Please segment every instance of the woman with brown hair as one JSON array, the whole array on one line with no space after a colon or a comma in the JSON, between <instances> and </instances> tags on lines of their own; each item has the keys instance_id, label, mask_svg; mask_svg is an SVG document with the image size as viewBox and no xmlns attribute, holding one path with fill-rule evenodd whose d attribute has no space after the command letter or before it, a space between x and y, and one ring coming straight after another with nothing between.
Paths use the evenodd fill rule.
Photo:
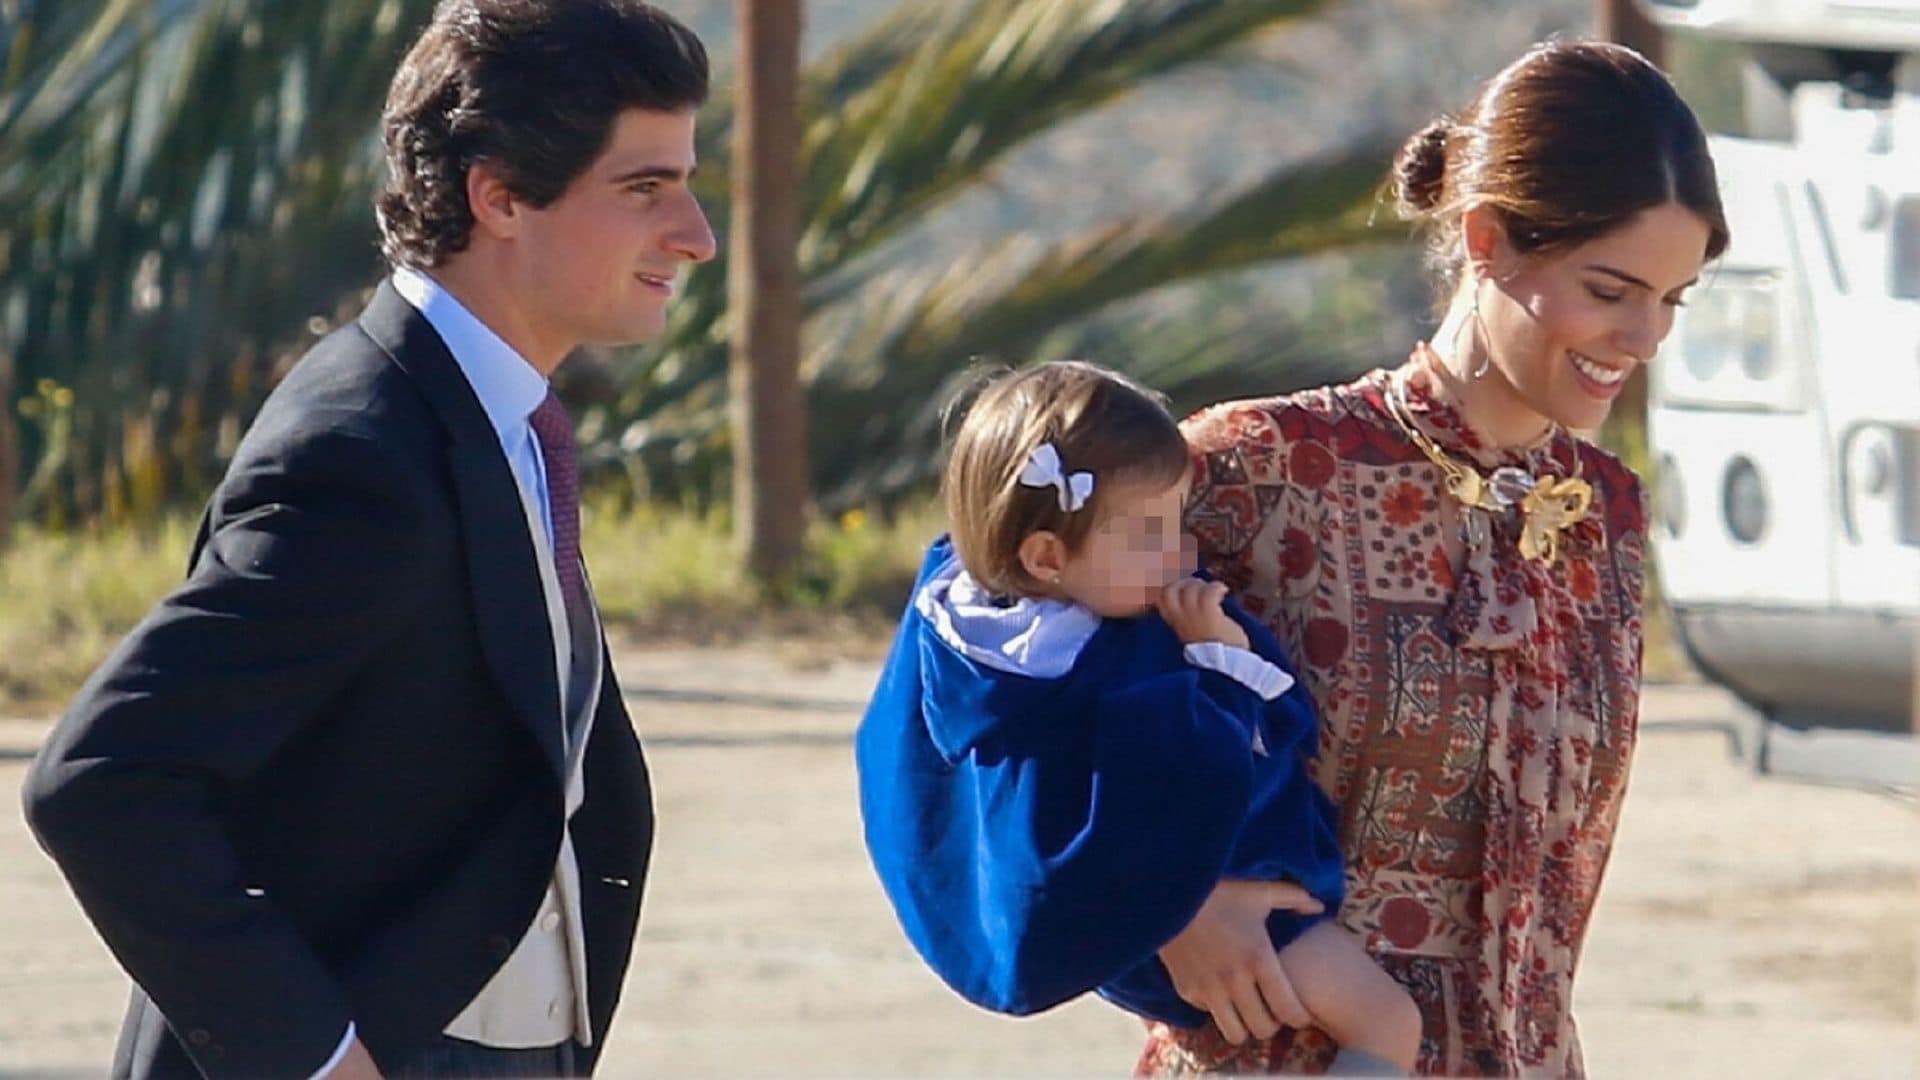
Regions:
<instances>
[{"instance_id":1,"label":"woman with brown hair","mask_svg":"<svg viewBox=\"0 0 1920 1080\"><path fill-rule=\"evenodd\" d=\"M1573 974L1613 838L1637 726L1646 520L1639 479L1614 456L1570 433L1599 426L1633 369L1651 360L1685 294L1729 239L1704 134L1664 75L1630 49L1600 43L1540 45L1488 81L1459 116L1438 120L1409 140L1394 166L1398 209L1426 229L1445 304L1439 330L1401 365L1338 387L1212 406L1184 425L1197 465L1187 517L1206 565L1286 644L1323 715L1316 778L1338 807L1348 889L1338 918L1415 997L1423 1015L1420 1073L1580 1075L1583 1056L1570 1012ZM1230 880L1162 954L1181 993L1213 1016L1203 1029L1152 1025L1140 1072L1322 1072L1336 1049L1284 996L1250 991L1260 909Z\"/></svg>"}]
</instances>

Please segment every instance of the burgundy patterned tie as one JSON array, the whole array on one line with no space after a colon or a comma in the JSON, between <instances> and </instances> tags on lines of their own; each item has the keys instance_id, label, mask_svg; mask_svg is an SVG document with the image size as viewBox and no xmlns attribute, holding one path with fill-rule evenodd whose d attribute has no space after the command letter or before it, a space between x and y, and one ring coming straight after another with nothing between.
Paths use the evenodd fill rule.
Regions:
<instances>
[{"instance_id":1,"label":"burgundy patterned tie","mask_svg":"<svg viewBox=\"0 0 1920 1080\"><path fill-rule=\"evenodd\" d=\"M528 418L542 453L552 527L555 564L566 605L578 616L587 612L586 591L580 554L579 475L573 424L567 410L551 391Z\"/></svg>"}]
</instances>

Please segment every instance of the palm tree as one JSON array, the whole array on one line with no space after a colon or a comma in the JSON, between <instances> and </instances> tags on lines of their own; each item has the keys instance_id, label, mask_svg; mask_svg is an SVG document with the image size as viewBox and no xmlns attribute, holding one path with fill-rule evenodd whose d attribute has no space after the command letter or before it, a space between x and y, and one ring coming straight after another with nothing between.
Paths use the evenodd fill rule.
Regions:
<instances>
[{"instance_id":1,"label":"palm tree","mask_svg":"<svg viewBox=\"0 0 1920 1080\"><path fill-rule=\"evenodd\" d=\"M253 0L64 0L32 5L0 26L7 58L0 97L0 353L11 359L18 392L33 395L49 379L53 402L22 431L23 456L32 465L24 513L137 516L205 488L282 361L345 312L380 272L368 199L383 175L375 132L382 91L403 47L430 12L431 0L334 0L322 5ZM1032 355L1076 339L1124 332L1107 318L1116 307L1172 283L1216 280L1222 272L1400 236L1366 224L1390 146L1366 141L1288 166L1232 196L1038 247L1018 238L944 268L911 249L915 226L987 182L1015 149L1161 75L1314 16L1328 0L910 0L801 72L802 152L797 250L808 339L799 364L808 398L812 486L824 508L893 496L925 482L940 430L934 401L975 354ZM588 463L617 465L663 494L713 491L728 470L728 349L741 309L729 307L727 267L711 263L692 275L662 343L631 355L619 384L579 410ZM1132 355L1168 389L1229 386L1247 345L1162 329L1114 355ZM724 232L733 105L724 83L702 119L702 197Z\"/></svg>"},{"instance_id":2,"label":"palm tree","mask_svg":"<svg viewBox=\"0 0 1920 1080\"><path fill-rule=\"evenodd\" d=\"M39 516L149 516L169 500L202 492L275 374L276 360L327 324L379 271L368 195L381 178L375 125L388 76L433 0L331 0L323 5L246 0L64 0L6 7L0 125L0 347L21 393L52 385L56 392L22 432L26 459L36 464L23 501Z\"/></svg>"},{"instance_id":3,"label":"palm tree","mask_svg":"<svg viewBox=\"0 0 1920 1080\"><path fill-rule=\"evenodd\" d=\"M1169 283L1400 236L1399 230L1367 228L1391 144L1372 140L1285 168L1223 203L1197 205L1159 221L1113 226L1034 252L1022 237L931 276L913 253L889 250L918 223L992 177L995 166L1022 145L1154 78L1316 13L1325 0L966 0L942 5L903 4L856 40L812 65L803 76L805 178L799 258L812 339L806 354L814 484L828 508L889 497L925 483L935 456L943 391L977 354L1020 355L1064 326ZM607 455L640 460L655 490L686 485L688 475L709 475L727 453L723 342L729 337L725 268L707 265L693 274L664 341L632 362L624 391L593 426L607 433ZM1191 356L1187 377L1212 380L1242 355L1224 347ZM702 131L709 145L723 137L730 113L720 101ZM719 188L723 162L709 173L710 192Z\"/></svg>"}]
</instances>

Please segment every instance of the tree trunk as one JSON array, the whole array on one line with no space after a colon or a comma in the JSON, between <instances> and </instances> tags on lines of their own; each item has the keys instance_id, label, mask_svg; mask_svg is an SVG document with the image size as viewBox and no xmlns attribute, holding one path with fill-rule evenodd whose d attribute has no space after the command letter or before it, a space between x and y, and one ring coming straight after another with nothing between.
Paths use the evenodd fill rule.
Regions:
<instances>
[{"instance_id":1,"label":"tree trunk","mask_svg":"<svg viewBox=\"0 0 1920 1080\"><path fill-rule=\"evenodd\" d=\"M16 421L17 404L12 379L14 365L10 357L0 354L0 553L4 553L11 544L14 526L14 513L17 502L21 469Z\"/></svg>"},{"instance_id":2,"label":"tree trunk","mask_svg":"<svg viewBox=\"0 0 1920 1080\"><path fill-rule=\"evenodd\" d=\"M805 400L798 373L801 315L797 253L799 210L799 144L798 87L802 0L735 0L741 56L733 146L732 225L729 250L729 296L735 322L730 359L731 413L736 540L751 575L762 585L777 583L791 571L802 548L809 495Z\"/></svg>"}]
</instances>

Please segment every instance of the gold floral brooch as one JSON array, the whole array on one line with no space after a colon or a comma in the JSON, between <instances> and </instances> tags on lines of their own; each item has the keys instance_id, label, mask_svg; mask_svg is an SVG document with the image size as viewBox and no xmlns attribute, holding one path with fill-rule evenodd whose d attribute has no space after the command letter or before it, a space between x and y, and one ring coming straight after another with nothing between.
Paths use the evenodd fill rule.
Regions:
<instances>
[{"instance_id":1,"label":"gold floral brooch","mask_svg":"<svg viewBox=\"0 0 1920 1080\"><path fill-rule=\"evenodd\" d=\"M1587 517L1592 501L1592 487L1580 476L1564 477L1551 473L1537 476L1515 466L1502 466L1483 476L1481 471L1448 455L1412 421L1397 380L1389 380L1385 397L1390 415L1411 441L1442 472L1447 492L1465 507L1497 515L1517 511L1522 521L1517 550L1527 559L1551 563L1557 559L1561 533ZM1469 520L1469 530L1477 524Z\"/></svg>"}]
</instances>

